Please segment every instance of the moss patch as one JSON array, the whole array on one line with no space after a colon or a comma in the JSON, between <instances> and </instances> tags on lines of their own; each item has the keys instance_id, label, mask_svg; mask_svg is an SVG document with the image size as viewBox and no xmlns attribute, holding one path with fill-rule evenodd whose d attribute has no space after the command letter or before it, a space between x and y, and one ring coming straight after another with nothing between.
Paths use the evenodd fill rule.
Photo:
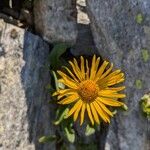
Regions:
<instances>
[{"instance_id":1,"label":"moss patch","mask_svg":"<svg viewBox=\"0 0 150 150\"><path fill-rule=\"evenodd\" d=\"M137 89L141 89L142 87L142 81L138 79L138 80L135 81L135 84Z\"/></svg>"},{"instance_id":2,"label":"moss patch","mask_svg":"<svg viewBox=\"0 0 150 150\"><path fill-rule=\"evenodd\" d=\"M139 15L138 13L136 17L136 21L139 25L140 24L142 23L144 19L143 20L143 16L140 12Z\"/></svg>"},{"instance_id":3,"label":"moss patch","mask_svg":"<svg viewBox=\"0 0 150 150\"><path fill-rule=\"evenodd\" d=\"M149 53L147 49L142 49L142 57L144 62L147 62L149 59L150 58Z\"/></svg>"}]
</instances>

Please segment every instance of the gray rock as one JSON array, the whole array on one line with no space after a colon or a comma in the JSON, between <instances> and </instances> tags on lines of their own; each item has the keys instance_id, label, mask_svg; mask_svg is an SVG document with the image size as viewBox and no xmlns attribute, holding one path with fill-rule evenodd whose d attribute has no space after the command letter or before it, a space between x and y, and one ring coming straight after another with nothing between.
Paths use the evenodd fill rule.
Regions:
<instances>
[{"instance_id":1,"label":"gray rock","mask_svg":"<svg viewBox=\"0 0 150 150\"><path fill-rule=\"evenodd\" d=\"M76 43L72 49L71 48L71 52L74 56L89 55L94 55L92 54L96 53L96 50L95 45L93 40L91 31L90 26L90 21L87 14L86 5L85 0L77 0L77 25L78 33Z\"/></svg>"},{"instance_id":2,"label":"gray rock","mask_svg":"<svg viewBox=\"0 0 150 150\"><path fill-rule=\"evenodd\" d=\"M52 135L55 131L50 121L53 120L53 108L49 105L48 101L50 100L48 91L46 89L47 84L50 83L49 74L48 68L46 68L47 63L47 59L49 51L49 46L39 37L27 32L24 30L9 24L7 24L0 20L0 78L0 142L0 150L30 150L39 149L46 150L51 149L55 150L53 143L49 144L39 144L38 140L41 136L46 135Z\"/></svg>"},{"instance_id":3,"label":"gray rock","mask_svg":"<svg viewBox=\"0 0 150 150\"><path fill-rule=\"evenodd\" d=\"M110 0L87 0L87 4L89 17L91 22L91 27L94 38L95 43L99 51L100 55L102 55L104 59L108 59L109 61L113 62L116 68L121 68L126 76L126 83L125 81L127 98L124 100L129 107L129 111L125 112L121 112L112 120L106 141L105 150L149 150L150 146L148 136L148 126L147 119L143 117L139 108L139 102L142 96L146 93L150 91L150 31L150 0L144 0L143 1L137 0Z\"/></svg>"},{"instance_id":4,"label":"gray rock","mask_svg":"<svg viewBox=\"0 0 150 150\"><path fill-rule=\"evenodd\" d=\"M74 0L36 0L34 4L34 21L36 32L38 32L46 41L51 42L66 42L70 44L74 44L76 41L77 32L76 21L76 1Z\"/></svg>"}]
</instances>

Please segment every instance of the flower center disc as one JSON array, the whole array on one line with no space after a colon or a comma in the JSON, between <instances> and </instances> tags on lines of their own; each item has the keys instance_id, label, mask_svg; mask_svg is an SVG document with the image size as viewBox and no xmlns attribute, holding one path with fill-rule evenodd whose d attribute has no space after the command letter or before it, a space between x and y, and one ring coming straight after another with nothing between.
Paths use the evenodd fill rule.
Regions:
<instances>
[{"instance_id":1,"label":"flower center disc","mask_svg":"<svg viewBox=\"0 0 150 150\"><path fill-rule=\"evenodd\" d=\"M82 82L81 82L79 86L78 93L84 102L85 101L91 101L95 100L95 99L98 95L98 87L95 82L94 82L90 80L86 80Z\"/></svg>"}]
</instances>

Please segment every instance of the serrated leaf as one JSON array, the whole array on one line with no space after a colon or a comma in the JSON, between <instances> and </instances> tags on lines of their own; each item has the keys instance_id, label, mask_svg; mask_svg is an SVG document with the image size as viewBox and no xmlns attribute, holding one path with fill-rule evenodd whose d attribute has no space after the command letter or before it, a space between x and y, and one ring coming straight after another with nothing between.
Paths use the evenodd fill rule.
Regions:
<instances>
[{"instance_id":1,"label":"serrated leaf","mask_svg":"<svg viewBox=\"0 0 150 150\"><path fill-rule=\"evenodd\" d=\"M70 133L70 131L66 126L65 128L65 133L67 138L69 142L74 143L75 139L75 133L73 129L72 129Z\"/></svg>"},{"instance_id":2,"label":"serrated leaf","mask_svg":"<svg viewBox=\"0 0 150 150\"><path fill-rule=\"evenodd\" d=\"M57 43L59 44L55 44L54 47L51 52L49 56L50 63L52 68L55 70L59 67L58 66L62 65L61 61L60 60L60 56L64 53L65 53L67 49L69 46L67 44L63 43Z\"/></svg>"},{"instance_id":3,"label":"serrated leaf","mask_svg":"<svg viewBox=\"0 0 150 150\"><path fill-rule=\"evenodd\" d=\"M54 135L50 136L44 136L39 139L39 142L42 143L52 142L56 140L58 138Z\"/></svg>"},{"instance_id":4,"label":"serrated leaf","mask_svg":"<svg viewBox=\"0 0 150 150\"><path fill-rule=\"evenodd\" d=\"M89 136L95 133L95 130L93 126L92 128L89 124L88 126L87 124L85 134L87 136Z\"/></svg>"}]
</instances>

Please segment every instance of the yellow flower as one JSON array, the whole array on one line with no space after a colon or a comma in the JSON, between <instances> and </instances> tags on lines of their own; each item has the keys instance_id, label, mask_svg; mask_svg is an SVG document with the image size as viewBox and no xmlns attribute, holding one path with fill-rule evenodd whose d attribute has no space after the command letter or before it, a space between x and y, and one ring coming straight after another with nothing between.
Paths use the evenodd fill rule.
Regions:
<instances>
[{"instance_id":1,"label":"yellow flower","mask_svg":"<svg viewBox=\"0 0 150 150\"><path fill-rule=\"evenodd\" d=\"M53 94L53 97L57 95L58 101L59 99L58 103L63 105L68 103L71 107L72 106L69 111L67 117L74 115L73 116L74 121L76 121L79 115L80 117L80 124L81 126L84 120L86 112L92 124L92 126L95 122L99 124L100 122L100 118L104 121L110 123L110 119L113 115L113 114L107 107L107 106L116 107L124 105L124 103L118 101L118 98L124 98L126 94L117 93L125 88L125 86L115 87L111 87L114 85L120 83L124 81L124 74L119 70L112 72L113 64L111 64L109 68L106 70L106 68L110 62L104 61L103 64L99 67L100 57L96 58L94 54L92 61L91 68L89 68L89 65L87 60L85 60L81 55L80 60L80 67L78 64L76 59L74 57L74 61L68 61L72 68L71 71L68 67L64 67L67 72L67 74L61 71L57 71L58 73L61 77L58 81L62 83L66 86L66 89L61 89L57 91Z\"/></svg>"}]
</instances>

